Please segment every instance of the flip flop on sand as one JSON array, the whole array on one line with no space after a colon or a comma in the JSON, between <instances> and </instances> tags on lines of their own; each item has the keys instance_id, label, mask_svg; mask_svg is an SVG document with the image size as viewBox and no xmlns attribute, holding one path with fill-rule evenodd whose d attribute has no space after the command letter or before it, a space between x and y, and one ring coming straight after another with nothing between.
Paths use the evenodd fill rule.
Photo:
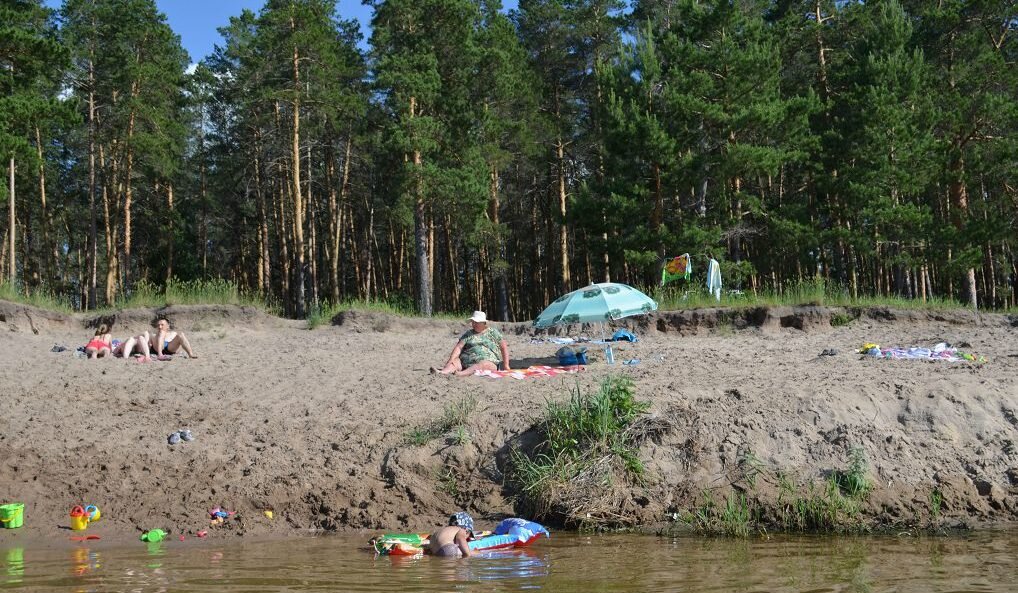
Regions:
<instances>
[{"instance_id":1,"label":"flip flop on sand","mask_svg":"<svg viewBox=\"0 0 1018 593\"><path fill-rule=\"evenodd\" d=\"M179 444L181 440L180 433L176 432L168 435L168 444L173 445Z\"/></svg>"}]
</instances>

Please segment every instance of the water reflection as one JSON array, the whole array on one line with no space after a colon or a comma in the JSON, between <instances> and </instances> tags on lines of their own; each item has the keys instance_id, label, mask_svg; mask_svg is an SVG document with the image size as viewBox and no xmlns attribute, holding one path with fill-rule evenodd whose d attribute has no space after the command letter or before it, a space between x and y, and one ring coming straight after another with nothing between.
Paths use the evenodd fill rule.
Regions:
<instances>
[{"instance_id":1,"label":"water reflection","mask_svg":"<svg viewBox=\"0 0 1018 593\"><path fill-rule=\"evenodd\" d=\"M24 549L20 547L8 549L5 555L6 578L4 582L8 584L13 584L20 583L24 574Z\"/></svg>"},{"instance_id":2,"label":"water reflection","mask_svg":"<svg viewBox=\"0 0 1018 593\"><path fill-rule=\"evenodd\" d=\"M808 537L731 540L557 534L550 540L541 540L529 549L484 552L469 559L376 557L364 548L362 539L344 537L221 544L213 542L163 542L157 545L133 544L30 549L0 545L0 589L14 591L178 591L185 592L320 591L387 592L395 590L408 593L546 591L555 593L634 592L852 592L888 591L946 593L1011 591L1018 580L1018 534L994 534L946 538L846 538Z\"/></svg>"}]
</instances>

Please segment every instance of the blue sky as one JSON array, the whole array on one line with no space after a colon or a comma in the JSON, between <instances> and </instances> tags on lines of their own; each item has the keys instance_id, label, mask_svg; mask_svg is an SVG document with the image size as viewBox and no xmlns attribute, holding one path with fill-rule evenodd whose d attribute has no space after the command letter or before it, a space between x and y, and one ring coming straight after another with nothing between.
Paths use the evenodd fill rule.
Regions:
<instances>
[{"instance_id":1,"label":"blue sky","mask_svg":"<svg viewBox=\"0 0 1018 593\"><path fill-rule=\"evenodd\" d=\"M159 10L164 13L170 26L181 38L183 46L188 52L192 61L196 62L213 51L213 45L222 41L216 29L227 24L230 17L239 14L245 7L257 13L264 4L264 0L155 0ZM370 34L369 26L371 15L371 8L362 4L360 0L338 0L337 5L340 16L347 19L357 19L361 24L361 29L366 41ZM63 0L45 0L45 4L53 8L59 8ZM507 10L517 6L519 0L502 0Z\"/></svg>"}]
</instances>

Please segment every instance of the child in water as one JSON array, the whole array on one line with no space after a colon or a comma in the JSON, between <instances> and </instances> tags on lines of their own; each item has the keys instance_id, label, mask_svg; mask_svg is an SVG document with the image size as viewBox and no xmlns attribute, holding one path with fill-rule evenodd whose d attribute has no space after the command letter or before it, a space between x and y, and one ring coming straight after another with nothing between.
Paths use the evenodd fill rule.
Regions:
<instances>
[{"instance_id":1,"label":"child in water","mask_svg":"<svg viewBox=\"0 0 1018 593\"><path fill-rule=\"evenodd\" d=\"M97 329L92 339L85 345L85 353L87 358L91 359L104 357L111 354L112 350L112 337L106 324L102 322Z\"/></svg>"}]
</instances>

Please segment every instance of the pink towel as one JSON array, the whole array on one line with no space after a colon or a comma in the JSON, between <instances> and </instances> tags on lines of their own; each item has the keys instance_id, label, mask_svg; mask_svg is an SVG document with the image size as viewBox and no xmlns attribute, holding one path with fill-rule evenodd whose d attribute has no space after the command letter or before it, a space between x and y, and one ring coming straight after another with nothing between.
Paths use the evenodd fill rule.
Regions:
<instances>
[{"instance_id":1,"label":"pink towel","mask_svg":"<svg viewBox=\"0 0 1018 593\"><path fill-rule=\"evenodd\" d=\"M501 371L481 370L475 372L475 376L489 377L495 379L506 377L517 379L544 377L552 377L561 374L567 374L576 373L585 369L584 365L574 365L572 366L560 366L556 367L548 366L532 366L526 369L516 369L508 371Z\"/></svg>"}]
</instances>

